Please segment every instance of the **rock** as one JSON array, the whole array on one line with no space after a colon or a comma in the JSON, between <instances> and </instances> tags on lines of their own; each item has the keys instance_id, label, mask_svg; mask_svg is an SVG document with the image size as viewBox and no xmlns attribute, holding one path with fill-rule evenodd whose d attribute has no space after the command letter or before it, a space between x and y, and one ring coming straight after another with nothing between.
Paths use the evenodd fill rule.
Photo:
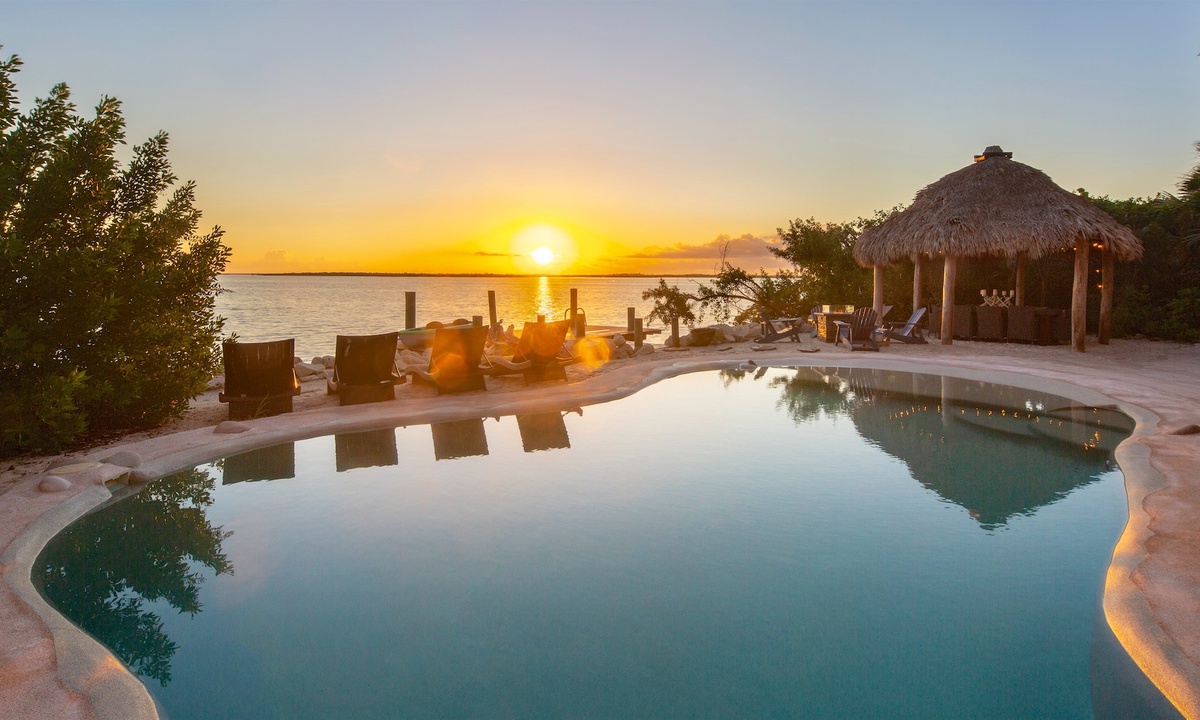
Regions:
<instances>
[{"instance_id":1,"label":"rock","mask_svg":"<svg viewBox=\"0 0 1200 720\"><path fill-rule=\"evenodd\" d=\"M294 355L293 361L294 365L303 362L301 357L295 356Z\"/></svg>"},{"instance_id":2,"label":"rock","mask_svg":"<svg viewBox=\"0 0 1200 720\"><path fill-rule=\"evenodd\" d=\"M689 334L683 335L679 339L679 343L678 347L689 347L693 345L693 339L690 333Z\"/></svg>"},{"instance_id":3,"label":"rock","mask_svg":"<svg viewBox=\"0 0 1200 720\"><path fill-rule=\"evenodd\" d=\"M623 345L611 348L610 360L619 360L631 357L633 353L632 347L629 343Z\"/></svg>"},{"instance_id":4,"label":"rock","mask_svg":"<svg viewBox=\"0 0 1200 720\"><path fill-rule=\"evenodd\" d=\"M624 345L628 342L623 334L616 334L611 337L611 341L614 347L620 347Z\"/></svg>"},{"instance_id":5,"label":"rock","mask_svg":"<svg viewBox=\"0 0 1200 720\"><path fill-rule=\"evenodd\" d=\"M103 459L102 462L122 467L129 468L138 467L142 462L141 456L136 452L127 450L123 450Z\"/></svg>"},{"instance_id":6,"label":"rock","mask_svg":"<svg viewBox=\"0 0 1200 720\"><path fill-rule=\"evenodd\" d=\"M295 364L295 371L298 378L302 381L325 376L325 367L322 365L317 365L301 362Z\"/></svg>"},{"instance_id":7,"label":"rock","mask_svg":"<svg viewBox=\"0 0 1200 720\"><path fill-rule=\"evenodd\" d=\"M397 361L401 366L423 365L427 364L427 356L407 349L397 353Z\"/></svg>"},{"instance_id":8,"label":"rock","mask_svg":"<svg viewBox=\"0 0 1200 720\"><path fill-rule=\"evenodd\" d=\"M252 428L247 424L235 421L223 421L214 428L214 434L236 434L248 431Z\"/></svg>"},{"instance_id":9,"label":"rock","mask_svg":"<svg viewBox=\"0 0 1200 720\"><path fill-rule=\"evenodd\" d=\"M207 381L206 388L208 390L219 390L224 388L224 375L219 375Z\"/></svg>"},{"instance_id":10,"label":"rock","mask_svg":"<svg viewBox=\"0 0 1200 720\"><path fill-rule=\"evenodd\" d=\"M634 352L634 356L640 357L650 355L655 352L655 347L651 344L645 343Z\"/></svg>"},{"instance_id":11,"label":"rock","mask_svg":"<svg viewBox=\"0 0 1200 720\"><path fill-rule=\"evenodd\" d=\"M761 336L763 332L761 325L754 323L746 323L741 326L743 330L742 335L743 339L750 340Z\"/></svg>"},{"instance_id":12,"label":"rock","mask_svg":"<svg viewBox=\"0 0 1200 720\"><path fill-rule=\"evenodd\" d=\"M326 355L324 356L317 356L312 358L311 364L315 366L321 366L327 369L332 369L335 364L335 358L331 355Z\"/></svg>"},{"instance_id":13,"label":"rock","mask_svg":"<svg viewBox=\"0 0 1200 720\"><path fill-rule=\"evenodd\" d=\"M717 338L720 342L727 343L733 343L738 341L737 336L730 330L719 330L717 334Z\"/></svg>"},{"instance_id":14,"label":"rock","mask_svg":"<svg viewBox=\"0 0 1200 720\"><path fill-rule=\"evenodd\" d=\"M38 485L39 491L46 493L60 492L69 489L71 485L70 481L63 477L55 475L48 475L41 480Z\"/></svg>"}]
</instances>

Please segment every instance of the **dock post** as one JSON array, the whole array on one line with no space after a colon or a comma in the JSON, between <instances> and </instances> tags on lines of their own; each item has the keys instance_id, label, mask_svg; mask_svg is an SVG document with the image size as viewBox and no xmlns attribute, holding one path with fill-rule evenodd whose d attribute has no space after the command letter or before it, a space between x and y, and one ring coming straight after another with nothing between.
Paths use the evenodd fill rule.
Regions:
<instances>
[{"instance_id":1,"label":"dock post","mask_svg":"<svg viewBox=\"0 0 1200 720\"><path fill-rule=\"evenodd\" d=\"M416 325L416 291L405 291L405 330L415 329Z\"/></svg>"},{"instance_id":2,"label":"dock post","mask_svg":"<svg viewBox=\"0 0 1200 720\"><path fill-rule=\"evenodd\" d=\"M671 338L673 347L679 347L680 340L679 329L679 322L678 318L672 318L671 323Z\"/></svg>"},{"instance_id":3,"label":"dock post","mask_svg":"<svg viewBox=\"0 0 1200 720\"><path fill-rule=\"evenodd\" d=\"M536 320L538 324L543 324L545 321L545 315L541 314L536 315Z\"/></svg>"},{"instance_id":4,"label":"dock post","mask_svg":"<svg viewBox=\"0 0 1200 720\"><path fill-rule=\"evenodd\" d=\"M497 315L496 294L495 290L488 290L488 297L490 327L496 325L498 321Z\"/></svg>"},{"instance_id":5,"label":"dock post","mask_svg":"<svg viewBox=\"0 0 1200 720\"><path fill-rule=\"evenodd\" d=\"M569 326L573 336L577 338L582 337L584 333L582 332L578 322L578 290L575 288L570 288L570 303L569 316L570 322Z\"/></svg>"},{"instance_id":6,"label":"dock post","mask_svg":"<svg viewBox=\"0 0 1200 720\"><path fill-rule=\"evenodd\" d=\"M636 351L643 346L644 337L643 318L635 318L633 331L634 335L634 347Z\"/></svg>"},{"instance_id":7,"label":"dock post","mask_svg":"<svg viewBox=\"0 0 1200 720\"><path fill-rule=\"evenodd\" d=\"M480 328L483 324L483 316L479 315L472 316L472 325Z\"/></svg>"},{"instance_id":8,"label":"dock post","mask_svg":"<svg viewBox=\"0 0 1200 720\"><path fill-rule=\"evenodd\" d=\"M631 307L627 307L627 331L632 332L634 331L635 319L635 308Z\"/></svg>"}]
</instances>

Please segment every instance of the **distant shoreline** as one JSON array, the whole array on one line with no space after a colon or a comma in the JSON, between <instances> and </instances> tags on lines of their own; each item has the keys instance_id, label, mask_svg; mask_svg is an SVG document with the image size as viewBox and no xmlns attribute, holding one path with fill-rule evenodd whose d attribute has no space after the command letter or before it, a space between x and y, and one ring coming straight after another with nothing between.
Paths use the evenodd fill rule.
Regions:
<instances>
[{"instance_id":1,"label":"distant shoreline","mask_svg":"<svg viewBox=\"0 0 1200 720\"><path fill-rule=\"evenodd\" d=\"M533 278L542 277L579 278L711 278L717 276L710 274L652 274L638 273L549 275L508 273L411 273L389 272L298 272L276 273L252 272L240 273L226 272L221 275L299 277L309 276L322 277L461 277Z\"/></svg>"}]
</instances>

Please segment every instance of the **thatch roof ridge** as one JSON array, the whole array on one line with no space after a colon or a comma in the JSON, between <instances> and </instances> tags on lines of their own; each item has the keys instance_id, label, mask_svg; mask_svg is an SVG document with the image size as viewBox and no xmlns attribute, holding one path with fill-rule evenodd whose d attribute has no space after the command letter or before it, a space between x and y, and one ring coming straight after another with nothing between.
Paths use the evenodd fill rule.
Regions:
<instances>
[{"instance_id":1,"label":"thatch roof ridge","mask_svg":"<svg viewBox=\"0 0 1200 720\"><path fill-rule=\"evenodd\" d=\"M996 256L1012 257L1023 251L1033 258L1073 246L1078 237L1108 244L1120 260L1138 259L1142 254L1142 243L1132 232L1086 200L1059 187L1043 171L1001 156L992 156L951 173L920 190L909 207L875 227L865 231L854 247L854 256L862 265L888 264L920 254L949 253L959 257Z\"/></svg>"}]
</instances>

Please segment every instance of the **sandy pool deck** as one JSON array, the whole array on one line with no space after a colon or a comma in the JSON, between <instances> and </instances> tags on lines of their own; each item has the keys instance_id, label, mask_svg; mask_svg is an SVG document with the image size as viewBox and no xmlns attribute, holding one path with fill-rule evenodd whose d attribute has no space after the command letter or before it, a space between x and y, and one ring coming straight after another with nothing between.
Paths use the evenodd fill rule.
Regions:
<instances>
[{"instance_id":1,"label":"sandy pool deck","mask_svg":"<svg viewBox=\"0 0 1200 720\"><path fill-rule=\"evenodd\" d=\"M197 398L183 417L153 432L130 435L110 444L67 455L7 462L0 471L0 618L0 718L157 718L149 693L105 649L53 611L32 588L30 567L47 540L73 519L108 498L114 483L135 483L240 451L287 440L389 425L416 424L611 401L675 374L733 366L751 359L761 365L814 365L879 367L950 374L1110 399L1139 421L1134 436L1117 451L1130 499L1130 520L1115 552L1105 587L1104 608L1111 627L1133 659L1187 718L1200 718L1200 524L1200 435L1175 432L1200 423L1200 346L1122 339L1104 347L1091 342L1083 355L1067 348L964 342L921 346L892 344L878 353L854 352L806 339L803 343L778 342L772 350L754 351L749 344L655 353L594 368L571 366L568 382L526 388L519 377L489 379L490 391L438 398L432 388L409 385L397 387L397 401L341 408L325 391L323 380L305 383L292 414L248 422L245 432L213 432L227 414L213 390ZM123 450L135 451L142 460L133 470L103 461Z\"/></svg>"}]
</instances>

